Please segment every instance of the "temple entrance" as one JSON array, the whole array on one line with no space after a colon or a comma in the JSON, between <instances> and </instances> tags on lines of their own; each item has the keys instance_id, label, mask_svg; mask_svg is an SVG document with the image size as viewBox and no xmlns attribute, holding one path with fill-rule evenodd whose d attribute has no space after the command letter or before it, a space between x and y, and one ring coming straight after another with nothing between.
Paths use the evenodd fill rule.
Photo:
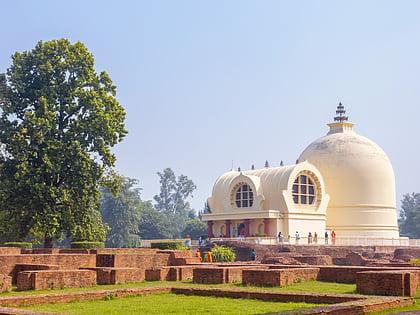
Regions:
<instances>
[{"instance_id":1,"label":"temple entrance","mask_svg":"<svg viewBox=\"0 0 420 315\"><path fill-rule=\"evenodd\" d=\"M243 237L245 234L245 225L244 223L240 223L238 226L238 236L242 235Z\"/></svg>"}]
</instances>

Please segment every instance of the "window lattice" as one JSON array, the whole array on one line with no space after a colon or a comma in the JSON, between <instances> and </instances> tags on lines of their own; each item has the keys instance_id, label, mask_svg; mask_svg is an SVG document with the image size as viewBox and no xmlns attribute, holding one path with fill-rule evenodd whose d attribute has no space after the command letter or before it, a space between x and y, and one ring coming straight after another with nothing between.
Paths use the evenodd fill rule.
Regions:
<instances>
[{"instance_id":1,"label":"window lattice","mask_svg":"<svg viewBox=\"0 0 420 315\"><path fill-rule=\"evenodd\" d=\"M313 204L315 200L315 187L314 183L312 179L306 175L299 175L294 182L292 192L293 199L295 204Z\"/></svg>"},{"instance_id":2,"label":"window lattice","mask_svg":"<svg viewBox=\"0 0 420 315\"><path fill-rule=\"evenodd\" d=\"M235 203L238 208L252 207L253 203L253 192L250 186L246 184L245 184L243 185L242 185L236 190L235 195Z\"/></svg>"}]
</instances>

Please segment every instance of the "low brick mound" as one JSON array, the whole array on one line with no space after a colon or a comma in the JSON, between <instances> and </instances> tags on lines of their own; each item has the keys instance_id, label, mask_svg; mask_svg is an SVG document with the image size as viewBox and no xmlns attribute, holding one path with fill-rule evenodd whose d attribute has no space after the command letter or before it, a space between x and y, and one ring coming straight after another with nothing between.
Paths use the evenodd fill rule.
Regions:
<instances>
[{"instance_id":1,"label":"low brick mound","mask_svg":"<svg viewBox=\"0 0 420 315\"><path fill-rule=\"evenodd\" d=\"M305 281L314 280L318 278L319 268L293 268L291 269L280 269L258 270L260 269L243 270L242 277L242 283L248 285L266 285L279 286L290 285L298 281Z\"/></svg>"},{"instance_id":2,"label":"low brick mound","mask_svg":"<svg viewBox=\"0 0 420 315\"><path fill-rule=\"evenodd\" d=\"M291 265L305 265L305 264L295 259L295 258L283 256L277 256L273 257L264 257L262 261L260 262L263 264L272 264Z\"/></svg>"},{"instance_id":3,"label":"low brick mound","mask_svg":"<svg viewBox=\"0 0 420 315\"><path fill-rule=\"evenodd\" d=\"M301 263L311 265L315 265L319 266L322 265L332 265L332 260L331 256L325 255L317 255L309 256L303 255L305 256L293 256L292 258L296 260Z\"/></svg>"},{"instance_id":4,"label":"low brick mound","mask_svg":"<svg viewBox=\"0 0 420 315\"><path fill-rule=\"evenodd\" d=\"M360 254L355 252L352 252L346 255L346 265L351 266L362 266L366 264L367 259Z\"/></svg>"},{"instance_id":5,"label":"low brick mound","mask_svg":"<svg viewBox=\"0 0 420 315\"><path fill-rule=\"evenodd\" d=\"M370 271L358 272L356 280L357 291L363 294L390 295L411 296L416 295L420 287L420 270L395 270L389 271Z\"/></svg>"},{"instance_id":6,"label":"low brick mound","mask_svg":"<svg viewBox=\"0 0 420 315\"><path fill-rule=\"evenodd\" d=\"M418 247L409 247L405 248L399 248L395 249L394 254L394 258L396 258L406 256L411 256L411 259L420 259L420 248Z\"/></svg>"},{"instance_id":7,"label":"low brick mound","mask_svg":"<svg viewBox=\"0 0 420 315\"><path fill-rule=\"evenodd\" d=\"M17 280L17 289L22 291L25 290L37 290L65 288L88 287L96 285L97 280L96 277L96 272L91 270L36 270L34 271L25 271L18 273Z\"/></svg>"},{"instance_id":8,"label":"low brick mound","mask_svg":"<svg viewBox=\"0 0 420 315\"><path fill-rule=\"evenodd\" d=\"M141 282L145 280L145 268L124 268L102 267L96 267L94 268L82 268L85 269L92 270L96 272L97 276L97 284L101 285L116 284L121 284Z\"/></svg>"}]
</instances>

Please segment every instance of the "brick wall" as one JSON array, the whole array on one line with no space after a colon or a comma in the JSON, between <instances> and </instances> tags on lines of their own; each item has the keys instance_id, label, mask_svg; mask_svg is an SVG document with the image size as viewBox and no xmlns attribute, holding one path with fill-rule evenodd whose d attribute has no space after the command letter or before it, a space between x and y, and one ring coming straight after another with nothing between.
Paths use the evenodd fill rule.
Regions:
<instances>
[{"instance_id":1,"label":"brick wall","mask_svg":"<svg viewBox=\"0 0 420 315\"><path fill-rule=\"evenodd\" d=\"M96 285L96 272L91 270L42 270L38 271L24 271L19 273L17 277L17 290L31 290L56 289L76 287L88 287Z\"/></svg>"},{"instance_id":2,"label":"brick wall","mask_svg":"<svg viewBox=\"0 0 420 315\"><path fill-rule=\"evenodd\" d=\"M18 273L23 271L42 270L59 270L61 266L55 265L35 264L16 264L14 272L16 277ZM16 282L16 279L13 280Z\"/></svg>"},{"instance_id":3,"label":"brick wall","mask_svg":"<svg viewBox=\"0 0 420 315\"><path fill-rule=\"evenodd\" d=\"M292 258L298 261L298 262L310 265L332 265L332 260L331 256L325 255L312 255L310 256L294 256L290 257Z\"/></svg>"},{"instance_id":4,"label":"brick wall","mask_svg":"<svg viewBox=\"0 0 420 315\"><path fill-rule=\"evenodd\" d=\"M205 268L207 267L194 268L193 273L193 282L198 283L215 284L219 284L237 282L242 282L242 276L243 270L248 269L252 269L256 268L265 269L268 267L266 266L255 266L251 266L231 267L211 267Z\"/></svg>"},{"instance_id":5,"label":"brick wall","mask_svg":"<svg viewBox=\"0 0 420 315\"><path fill-rule=\"evenodd\" d=\"M22 254L58 254L60 253L60 249L52 248L35 248L33 249L22 249Z\"/></svg>"},{"instance_id":6,"label":"brick wall","mask_svg":"<svg viewBox=\"0 0 420 315\"><path fill-rule=\"evenodd\" d=\"M158 249L144 248L102 248L98 249L92 249L88 250L90 254L124 254L143 253L156 253L160 250Z\"/></svg>"},{"instance_id":7,"label":"brick wall","mask_svg":"<svg viewBox=\"0 0 420 315\"><path fill-rule=\"evenodd\" d=\"M6 292L11 291L12 287L12 278L9 276L5 276L7 275L0 274L0 293L2 292Z\"/></svg>"},{"instance_id":8,"label":"brick wall","mask_svg":"<svg viewBox=\"0 0 420 315\"><path fill-rule=\"evenodd\" d=\"M330 282L347 283L356 283L356 276L358 272L367 271L400 270L410 270L410 268L375 267L355 266L320 266L320 271L317 280Z\"/></svg>"},{"instance_id":9,"label":"brick wall","mask_svg":"<svg viewBox=\"0 0 420 315\"><path fill-rule=\"evenodd\" d=\"M0 247L0 255L17 255L21 254L22 249L15 247Z\"/></svg>"},{"instance_id":10,"label":"brick wall","mask_svg":"<svg viewBox=\"0 0 420 315\"><path fill-rule=\"evenodd\" d=\"M97 254L97 267L128 267L149 269L155 267L168 266L170 261L170 254L162 253L155 254Z\"/></svg>"},{"instance_id":11,"label":"brick wall","mask_svg":"<svg viewBox=\"0 0 420 315\"><path fill-rule=\"evenodd\" d=\"M87 268L90 270L94 270L97 274L97 283L101 285L114 284L121 284L128 283L143 282L145 279L145 269L141 268L119 268L99 267L94 268Z\"/></svg>"},{"instance_id":12,"label":"brick wall","mask_svg":"<svg viewBox=\"0 0 420 315\"><path fill-rule=\"evenodd\" d=\"M29 254L25 255L0 255L0 274L12 276L14 282L16 278L16 264L32 264L55 265L59 265L63 269L77 269L83 267L96 267L96 255L70 254L64 254L38 255Z\"/></svg>"},{"instance_id":13,"label":"brick wall","mask_svg":"<svg viewBox=\"0 0 420 315\"><path fill-rule=\"evenodd\" d=\"M413 296L417 294L419 287L420 271L399 271L373 271L357 272L357 291L364 294L390 295L405 296Z\"/></svg>"},{"instance_id":14,"label":"brick wall","mask_svg":"<svg viewBox=\"0 0 420 315\"><path fill-rule=\"evenodd\" d=\"M319 268L298 268L294 269L278 269L260 270L254 269L248 270L244 270L242 274L242 283L249 285L266 285L279 286L290 285L298 281L307 281L312 280L317 278L319 270Z\"/></svg>"},{"instance_id":15,"label":"brick wall","mask_svg":"<svg viewBox=\"0 0 420 315\"><path fill-rule=\"evenodd\" d=\"M180 281L184 280L193 279L193 271L195 267L189 266L171 266L167 267L164 267L148 269L146 271L146 281Z\"/></svg>"}]
</instances>

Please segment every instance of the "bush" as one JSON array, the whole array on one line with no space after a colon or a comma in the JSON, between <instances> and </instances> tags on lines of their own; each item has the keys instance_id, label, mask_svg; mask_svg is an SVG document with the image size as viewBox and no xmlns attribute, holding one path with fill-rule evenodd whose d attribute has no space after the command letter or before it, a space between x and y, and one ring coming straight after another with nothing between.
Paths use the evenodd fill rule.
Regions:
<instances>
[{"instance_id":1,"label":"bush","mask_svg":"<svg viewBox=\"0 0 420 315\"><path fill-rule=\"evenodd\" d=\"M265 237L268 235L265 233L259 233L255 235L258 237Z\"/></svg>"},{"instance_id":2,"label":"bush","mask_svg":"<svg viewBox=\"0 0 420 315\"><path fill-rule=\"evenodd\" d=\"M415 264L416 264L420 265L420 259L415 259L417 260L413 260L408 263Z\"/></svg>"},{"instance_id":3,"label":"bush","mask_svg":"<svg viewBox=\"0 0 420 315\"><path fill-rule=\"evenodd\" d=\"M23 249L31 249L32 247L32 243L24 242L6 242L5 244L4 242L4 247L17 247Z\"/></svg>"},{"instance_id":4,"label":"bush","mask_svg":"<svg viewBox=\"0 0 420 315\"><path fill-rule=\"evenodd\" d=\"M105 246L104 242L95 242L83 241L80 241L76 242L71 242L71 248L76 249L89 249L104 248Z\"/></svg>"},{"instance_id":5,"label":"bush","mask_svg":"<svg viewBox=\"0 0 420 315\"><path fill-rule=\"evenodd\" d=\"M161 241L159 242L151 242L151 248L155 248L163 250L185 250L189 249L184 246L182 241Z\"/></svg>"},{"instance_id":6,"label":"bush","mask_svg":"<svg viewBox=\"0 0 420 315\"><path fill-rule=\"evenodd\" d=\"M235 261L236 257L236 255L233 250L232 248L223 246L215 245L211 250L213 257L213 261L216 262L231 262Z\"/></svg>"}]
</instances>

